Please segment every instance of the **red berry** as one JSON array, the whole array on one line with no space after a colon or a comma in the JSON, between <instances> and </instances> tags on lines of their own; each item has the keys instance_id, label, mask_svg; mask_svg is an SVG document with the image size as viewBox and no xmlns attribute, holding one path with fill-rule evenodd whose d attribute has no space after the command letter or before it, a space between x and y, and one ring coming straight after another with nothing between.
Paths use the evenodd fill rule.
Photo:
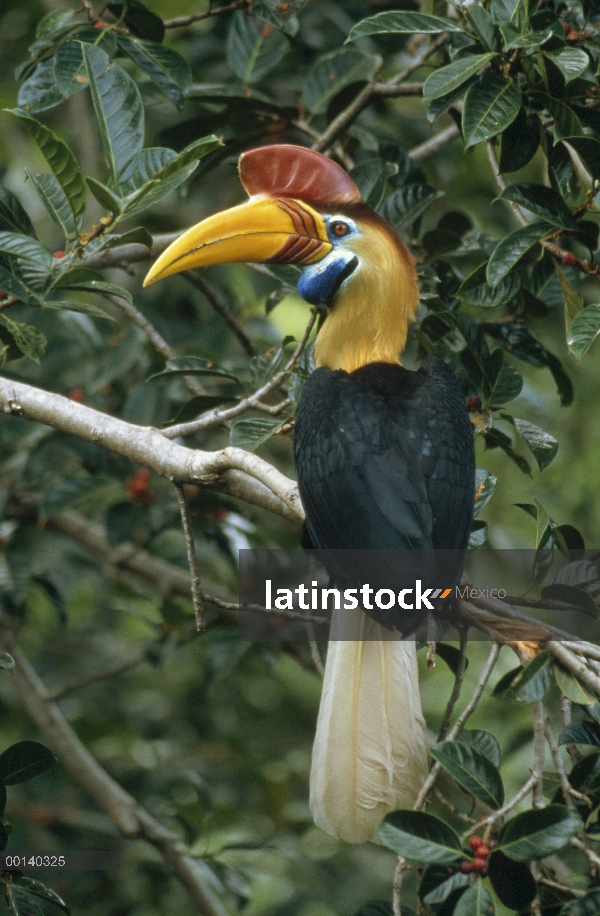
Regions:
<instances>
[{"instance_id":1,"label":"red berry","mask_svg":"<svg viewBox=\"0 0 600 916\"><path fill-rule=\"evenodd\" d=\"M481 411L482 405L480 398L475 396L469 398L467 403L468 409L471 412ZM474 839L480 839L479 837Z\"/></svg>"},{"instance_id":2,"label":"red berry","mask_svg":"<svg viewBox=\"0 0 600 916\"><path fill-rule=\"evenodd\" d=\"M570 25L566 23L562 23L562 28L565 33L569 33L571 31L571 27Z\"/></svg>"},{"instance_id":3,"label":"red berry","mask_svg":"<svg viewBox=\"0 0 600 916\"><path fill-rule=\"evenodd\" d=\"M8 294L5 292L0 290L0 300L4 300L4 299L8 298Z\"/></svg>"},{"instance_id":4,"label":"red berry","mask_svg":"<svg viewBox=\"0 0 600 916\"><path fill-rule=\"evenodd\" d=\"M572 253L568 252L562 257L562 263L567 266L575 266L577 262L576 257Z\"/></svg>"},{"instance_id":5,"label":"red berry","mask_svg":"<svg viewBox=\"0 0 600 916\"><path fill-rule=\"evenodd\" d=\"M479 847L483 845L483 840L480 836L476 835L469 838L469 844L470 848L474 851L478 851Z\"/></svg>"},{"instance_id":6,"label":"red berry","mask_svg":"<svg viewBox=\"0 0 600 916\"><path fill-rule=\"evenodd\" d=\"M472 871L477 872L482 872L486 867L486 863L484 859L477 857L471 862L471 867Z\"/></svg>"},{"instance_id":7,"label":"red berry","mask_svg":"<svg viewBox=\"0 0 600 916\"><path fill-rule=\"evenodd\" d=\"M129 497L134 500L146 505L150 505L155 501L156 497L155 493L148 488L151 472L147 469L140 469L127 479L126 484L126 490Z\"/></svg>"},{"instance_id":8,"label":"red berry","mask_svg":"<svg viewBox=\"0 0 600 916\"><path fill-rule=\"evenodd\" d=\"M57 259L61 259L65 257L65 252L60 250L53 252L52 258Z\"/></svg>"},{"instance_id":9,"label":"red berry","mask_svg":"<svg viewBox=\"0 0 600 916\"><path fill-rule=\"evenodd\" d=\"M489 846L485 844L481 844L477 849L477 857L482 859L486 859L490 856L491 850Z\"/></svg>"},{"instance_id":10,"label":"red berry","mask_svg":"<svg viewBox=\"0 0 600 916\"><path fill-rule=\"evenodd\" d=\"M78 402L83 402L85 398L84 390L80 387L76 387L69 391L68 396L71 400Z\"/></svg>"},{"instance_id":11,"label":"red berry","mask_svg":"<svg viewBox=\"0 0 600 916\"><path fill-rule=\"evenodd\" d=\"M575 30L571 30L567 35L566 38L571 41L575 41L579 40L580 36L579 32Z\"/></svg>"},{"instance_id":12,"label":"red berry","mask_svg":"<svg viewBox=\"0 0 600 916\"><path fill-rule=\"evenodd\" d=\"M467 860L463 860L460 864L459 868L462 873L467 874L472 871L472 865L471 861Z\"/></svg>"}]
</instances>

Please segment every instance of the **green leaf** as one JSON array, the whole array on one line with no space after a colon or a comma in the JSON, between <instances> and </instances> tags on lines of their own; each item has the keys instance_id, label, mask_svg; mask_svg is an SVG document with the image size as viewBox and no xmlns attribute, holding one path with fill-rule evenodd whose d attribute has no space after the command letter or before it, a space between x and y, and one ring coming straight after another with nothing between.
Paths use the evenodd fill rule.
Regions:
<instances>
[{"instance_id":1,"label":"green leaf","mask_svg":"<svg viewBox=\"0 0 600 916\"><path fill-rule=\"evenodd\" d=\"M380 60L373 55L367 56L355 47L343 47L321 57L310 70L306 79L303 96L305 106L312 114L325 113L330 102L344 87L359 81L367 81L371 79L380 65Z\"/></svg>"},{"instance_id":2,"label":"green leaf","mask_svg":"<svg viewBox=\"0 0 600 916\"><path fill-rule=\"evenodd\" d=\"M534 156L540 144L540 122L537 115L528 115L523 107L517 117L503 132L499 168L502 173L517 171L526 166Z\"/></svg>"},{"instance_id":3,"label":"green leaf","mask_svg":"<svg viewBox=\"0 0 600 916\"><path fill-rule=\"evenodd\" d=\"M137 36L155 42L162 42L165 35L165 28L162 19L151 11L139 0L124 0L124 2L113 2L108 5L109 10L118 18L122 16L126 26Z\"/></svg>"},{"instance_id":4,"label":"green leaf","mask_svg":"<svg viewBox=\"0 0 600 916\"><path fill-rule=\"evenodd\" d=\"M87 302L83 302L70 299L69 300L61 299L56 300L47 298L43 304L43 308L64 311L73 311L79 313L101 318L114 322L118 324L115 318L99 307Z\"/></svg>"},{"instance_id":5,"label":"green leaf","mask_svg":"<svg viewBox=\"0 0 600 916\"><path fill-rule=\"evenodd\" d=\"M566 139L580 157L593 178L600 179L600 141L591 137L575 136L568 136Z\"/></svg>"},{"instance_id":6,"label":"green leaf","mask_svg":"<svg viewBox=\"0 0 600 916\"><path fill-rule=\"evenodd\" d=\"M491 256L487 266L486 273L487 280L491 287L495 288L498 284L537 243L544 237L556 230L553 225L545 221L540 221L535 223L522 227L507 235L499 242Z\"/></svg>"},{"instance_id":7,"label":"green leaf","mask_svg":"<svg viewBox=\"0 0 600 916\"><path fill-rule=\"evenodd\" d=\"M386 192L387 180L398 172L397 164L385 161L379 158L365 160L353 168L349 174L359 189L363 200L374 209L377 209L382 202Z\"/></svg>"},{"instance_id":8,"label":"green leaf","mask_svg":"<svg viewBox=\"0 0 600 916\"><path fill-rule=\"evenodd\" d=\"M471 745L458 741L445 741L435 745L431 750L432 757L441 764L467 794L472 795L493 809L500 808L504 800L504 790L500 774L492 762L482 753Z\"/></svg>"},{"instance_id":9,"label":"green leaf","mask_svg":"<svg viewBox=\"0 0 600 916\"><path fill-rule=\"evenodd\" d=\"M72 240L76 238L78 233L78 227L73 216L73 212L66 196L57 178L48 172L37 176L29 176L37 192L53 222L65 239Z\"/></svg>"},{"instance_id":10,"label":"green leaf","mask_svg":"<svg viewBox=\"0 0 600 916\"><path fill-rule=\"evenodd\" d=\"M274 417L258 417L239 420L232 424L230 435L229 444L247 451L254 451L271 438L284 423L285 419Z\"/></svg>"},{"instance_id":11,"label":"green leaf","mask_svg":"<svg viewBox=\"0 0 600 916\"><path fill-rule=\"evenodd\" d=\"M565 322L568 336L571 323L583 308L583 298L567 279L564 271L555 260L554 265L564 300L565 312Z\"/></svg>"},{"instance_id":12,"label":"green leaf","mask_svg":"<svg viewBox=\"0 0 600 916\"><path fill-rule=\"evenodd\" d=\"M551 671L552 659L548 652L544 651L538 653L528 664L525 668L519 667L508 674L499 681L493 692L493 696L500 699L507 699L518 700L527 704L541 701L552 685Z\"/></svg>"},{"instance_id":13,"label":"green leaf","mask_svg":"<svg viewBox=\"0 0 600 916\"><path fill-rule=\"evenodd\" d=\"M66 24L72 20L73 14L72 10L60 10L49 13L40 20L36 28L36 38L40 39L48 37L52 35L57 31L61 30Z\"/></svg>"},{"instance_id":14,"label":"green leaf","mask_svg":"<svg viewBox=\"0 0 600 916\"><path fill-rule=\"evenodd\" d=\"M13 231L33 237L35 237L35 231L32 223L27 213L16 196L10 191L0 185L0 231Z\"/></svg>"},{"instance_id":15,"label":"green leaf","mask_svg":"<svg viewBox=\"0 0 600 916\"><path fill-rule=\"evenodd\" d=\"M528 34L521 34L509 28L504 27L502 30L505 37L504 47L506 51L516 49L525 49L538 48L551 38L554 35L551 29L535 32L531 32Z\"/></svg>"},{"instance_id":16,"label":"green leaf","mask_svg":"<svg viewBox=\"0 0 600 916\"><path fill-rule=\"evenodd\" d=\"M46 746L34 741L21 741L11 746L0 755L0 780L6 785L13 785L22 783L50 769L56 764L57 760L53 753Z\"/></svg>"},{"instance_id":17,"label":"green leaf","mask_svg":"<svg viewBox=\"0 0 600 916\"><path fill-rule=\"evenodd\" d=\"M347 38L347 42L366 36L385 33L402 34L435 34L443 32L463 32L464 30L456 20L414 12L404 11L392 11L388 12L382 12L362 20L352 27Z\"/></svg>"},{"instance_id":18,"label":"green leaf","mask_svg":"<svg viewBox=\"0 0 600 916\"><path fill-rule=\"evenodd\" d=\"M280 62L289 49L289 42L281 32L268 23L251 17L241 11L236 11L231 19L227 40L227 61L234 74L245 83L252 83L261 80Z\"/></svg>"},{"instance_id":19,"label":"green leaf","mask_svg":"<svg viewBox=\"0 0 600 916\"><path fill-rule=\"evenodd\" d=\"M590 348L600 332L600 305L592 304L582 309L576 316L571 323L567 332L567 341L569 350L578 362Z\"/></svg>"},{"instance_id":20,"label":"green leaf","mask_svg":"<svg viewBox=\"0 0 600 916\"><path fill-rule=\"evenodd\" d=\"M235 375L217 366L212 362L198 357L186 356L172 359L167 361L166 368L160 372L152 375L147 380L148 382L155 379L175 377L181 375L193 375L216 376L222 377L234 380L241 387L239 380Z\"/></svg>"},{"instance_id":21,"label":"green leaf","mask_svg":"<svg viewBox=\"0 0 600 916\"><path fill-rule=\"evenodd\" d=\"M558 448L558 441L550 434L533 424L515 417L514 424L521 437L527 443L533 454L540 470L542 470L550 464L556 455Z\"/></svg>"},{"instance_id":22,"label":"green leaf","mask_svg":"<svg viewBox=\"0 0 600 916\"><path fill-rule=\"evenodd\" d=\"M469 876L460 872L449 866L429 865L424 870L419 889L419 898L426 904L433 904L442 903L455 889L466 886L469 882Z\"/></svg>"},{"instance_id":23,"label":"green leaf","mask_svg":"<svg viewBox=\"0 0 600 916\"><path fill-rule=\"evenodd\" d=\"M17 322L4 313L0 317L0 318L11 334L16 344L24 355L38 363L45 351L47 342L45 336L36 328L21 322Z\"/></svg>"},{"instance_id":24,"label":"green leaf","mask_svg":"<svg viewBox=\"0 0 600 916\"><path fill-rule=\"evenodd\" d=\"M554 142L565 138L578 137L583 137L583 129L581 123L571 107L565 103L556 99L545 93L537 92L531 94L531 100L538 105L547 111L550 116L554 119Z\"/></svg>"},{"instance_id":25,"label":"green leaf","mask_svg":"<svg viewBox=\"0 0 600 916\"><path fill-rule=\"evenodd\" d=\"M596 887L591 889L584 897L577 898L568 901L564 903L557 916L596 916L600 911L600 888Z\"/></svg>"},{"instance_id":26,"label":"green leaf","mask_svg":"<svg viewBox=\"0 0 600 916\"><path fill-rule=\"evenodd\" d=\"M498 283L494 289L486 282L486 264L484 263L465 279L456 293L457 298L466 305L479 308L494 308L512 301L520 292L522 285L522 275L516 271L511 273Z\"/></svg>"},{"instance_id":27,"label":"green leaf","mask_svg":"<svg viewBox=\"0 0 600 916\"><path fill-rule=\"evenodd\" d=\"M113 183L118 186L132 175L142 150L144 138L144 113L140 94L136 84L120 66L111 63L107 54L99 48L85 44L82 49L94 107L99 126L102 145Z\"/></svg>"},{"instance_id":28,"label":"green leaf","mask_svg":"<svg viewBox=\"0 0 600 916\"><path fill-rule=\"evenodd\" d=\"M581 820L579 816L564 805L553 804L543 809L527 811L512 818L503 825L499 837L499 849L508 857L516 861L525 862L535 859L541 859L563 848L572 836L581 826Z\"/></svg>"},{"instance_id":29,"label":"green leaf","mask_svg":"<svg viewBox=\"0 0 600 916\"><path fill-rule=\"evenodd\" d=\"M118 45L151 79L172 102L179 108L184 104L188 90L192 83L192 74L188 63L181 55L171 49L153 41L145 41L141 39L131 39L121 36L117 36Z\"/></svg>"},{"instance_id":30,"label":"green leaf","mask_svg":"<svg viewBox=\"0 0 600 916\"><path fill-rule=\"evenodd\" d=\"M501 762L501 754L498 742L494 736L486 731L477 729L471 730L463 729L456 740L465 744L469 745L482 754L498 769Z\"/></svg>"},{"instance_id":31,"label":"green leaf","mask_svg":"<svg viewBox=\"0 0 600 916\"><path fill-rule=\"evenodd\" d=\"M484 886L482 880L478 880L464 892L458 901L453 912L453 916L494 916L495 911L493 899L490 893Z\"/></svg>"},{"instance_id":32,"label":"green leaf","mask_svg":"<svg viewBox=\"0 0 600 916\"><path fill-rule=\"evenodd\" d=\"M523 863L514 861L505 856L502 852L494 851L488 860L489 879L495 892L502 903L510 910L521 911L530 904L536 895L537 889L535 881L529 868Z\"/></svg>"},{"instance_id":33,"label":"green leaf","mask_svg":"<svg viewBox=\"0 0 600 916\"><path fill-rule=\"evenodd\" d=\"M64 98L56 82L52 57L48 58L37 65L29 78L21 85L17 99L19 108L27 110L30 114L48 109L62 102Z\"/></svg>"},{"instance_id":34,"label":"green leaf","mask_svg":"<svg viewBox=\"0 0 600 916\"><path fill-rule=\"evenodd\" d=\"M527 209L548 222L560 228L571 230L577 229L577 223L569 208L560 194L553 189L542 185L530 183L522 183L509 186L503 190L498 199L510 200Z\"/></svg>"},{"instance_id":35,"label":"green leaf","mask_svg":"<svg viewBox=\"0 0 600 916\"><path fill-rule=\"evenodd\" d=\"M20 278L16 276L4 267L0 266L0 288L2 291L15 296L22 302L26 304L39 303L39 298L33 289L32 289Z\"/></svg>"},{"instance_id":36,"label":"green leaf","mask_svg":"<svg viewBox=\"0 0 600 916\"><path fill-rule=\"evenodd\" d=\"M427 184L418 183L405 185L388 196L381 207L381 215L398 231L408 227L423 214L431 202L444 196L443 192L437 190Z\"/></svg>"},{"instance_id":37,"label":"green leaf","mask_svg":"<svg viewBox=\"0 0 600 916\"><path fill-rule=\"evenodd\" d=\"M118 285L106 282L100 273L87 268L78 267L62 273L55 279L50 288L52 291L63 290L71 290L95 293L99 295L113 295L125 299L130 303L132 302L131 292Z\"/></svg>"},{"instance_id":38,"label":"green leaf","mask_svg":"<svg viewBox=\"0 0 600 916\"><path fill-rule=\"evenodd\" d=\"M26 916L48 916L54 911L42 908L31 898L32 896L62 910L66 915L70 916L70 909L58 894L38 880L20 874L11 884L11 889L17 904L15 915Z\"/></svg>"},{"instance_id":39,"label":"green leaf","mask_svg":"<svg viewBox=\"0 0 600 916\"><path fill-rule=\"evenodd\" d=\"M558 739L559 745L572 744L600 747L600 724L595 722L581 721L569 725L563 728L560 733Z\"/></svg>"},{"instance_id":40,"label":"green leaf","mask_svg":"<svg viewBox=\"0 0 600 916\"><path fill-rule=\"evenodd\" d=\"M567 84L571 81L581 76L587 69L590 64L590 59L584 50L576 48L562 48L562 49L544 52L561 71L565 78Z\"/></svg>"},{"instance_id":41,"label":"green leaf","mask_svg":"<svg viewBox=\"0 0 600 916\"><path fill-rule=\"evenodd\" d=\"M48 272L52 269L53 263L52 257L48 249L35 239L17 233L7 232L0 232L0 252L12 256L32 262Z\"/></svg>"},{"instance_id":42,"label":"green leaf","mask_svg":"<svg viewBox=\"0 0 600 916\"><path fill-rule=\"evenodd\" d=\"M86 176L86 182L91 192L100 205L112 214L116 215L121 213L123 206L123 201L105 185L90 176Z\"/></svg>"},{"instance_id":43,"label":"green leaf","mask_svg":"<svg viewBox=\"0 0 600 916\"><path fill-rule=\"evenodd\" d=\"M152 251L153 241L151 234L147 230L142 227L137 227L121 234L111 234L104 236L100 245L94 249L94 253L125 245L134 244L140 244Z\"/></svg>"},{"instance_id":44,"label":"green leaf","mask_svg":"<svg viewBox=\"0 0 600 916\"><path fill-rule=\"evenodd\" d=\"M439 656L448 666L453 673L456 674L461 656L460 650L456 647L442 642L436 642L436 656ZM466 661L465 670L468 666L468 658Z\"/></svg>"},{"instance_id":45,"label":"green leaf","mask_svg":"<svg viewBox=\"0 0 600 916\"><path fill-rule=\"evenodd\" d=\"M127 196L122 204L123 210L130 217L153 205L165 195L176 188L193 174L200 160L223 144L221 139L213 135L209 135L190 144L178 154L159 148L144 151L130 180L124 187ZM135 188L137 181L142 182L140 187Z\"/></svg>"},{"instance_id":46,"label":"green leaf","mask_svg":"<svg viewBox=\"0 0 600 916\"><path fill-rule=\"evenodd\" d=\"M15 664L14 658L7 652L0 652L0 668L11 672L14 670Z\"/></svg>"},{"instance_id":47,"label":"green leaf","mask_svg":"<svg viewBox=\"0 0 600 916\"><path fill-rule=\"evenodd\" d=\"M423 96L425 100L430 101L448 95L477 73L488 62L498 55L494 52L484 54L467 56L459 59L450 64L432 72L426 80L423 89Z\"/></svg>"},{"instance_id":48,"label":"green leaf","mask_svg":"<svg viewBox=\"0 0 600 916\"><path fill-rule=\"evenodd\" d=\"M492 51L496 51L500 48L494 22L490 14L485 7L477 3L473 3L468 7L463 10L465 16L484 46Z\"/></svg>"},{"instance_id":49,"label":"green leaf","mask_svg":"<svg viewBox=\"0 0 600 916\"><path fill-rule=\"evenodd\" d=\"M410 810L398 810L387 815L379 830L379 836L386 847L410 860L429 864L450 865L463 857L459 838L452 828L435 816Z\"/></svg>"},{"instance_id":50,"label":"green leaf","mask_svg":"<svg viewBox=\"0 0 600 916\"><path fill-rule=\"evenodd\" d=\"M66 144L47 127L24 111L16 109L11 112L22 120L42 152L61 187L67 199L73 214L73 219L78 228L86 206L86 188L84 179L76 159Z\"/></svg>"},{"instance_id":51,"label":"green leaf","mask_svg":"<svg viewBox=\"0 0 600 916\"><path fill-rule=\"evenodd\" d=\"M586 688L578 679L555 662L554 667L554 674L556 682L562 694L570 700L578 704L586 706L591 706L597 701L597 696ZM589 600L593 605L593 599L588 595ZM597 608L594 617L598 619Z\"/></svg>"},{"instance_id":52,"label":"green leaf","mask_svg":"<svg viewBox=\"0 0 600 916\"><path fill-rule=\"evenodd\" d=\"M508 80L496 73L489 71L478 78L470 87L465 97L462 119L462 125L465 144L468 147L499 134L512 123L519 113L522 101L520 92L512 80Z\"/></svg>"}]
</instances>

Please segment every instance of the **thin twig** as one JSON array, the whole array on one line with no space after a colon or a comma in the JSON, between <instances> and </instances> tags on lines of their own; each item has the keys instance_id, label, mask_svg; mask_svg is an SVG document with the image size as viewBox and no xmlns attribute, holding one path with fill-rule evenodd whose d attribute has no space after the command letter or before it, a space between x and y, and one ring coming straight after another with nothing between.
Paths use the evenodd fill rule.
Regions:
<instances>
[{"instance_id":1,"label":"thin twig","mask_svg":"<svg viewBox=\"0 0 600 916\"><path fill-rule=\"evenodd\" d=\"M213 308L226 322L240 343L247 354L252 357L257 355L257 351L253 344L239 325L235 317L227 304L223 301L206 281L199 275L189 270L182 272L182 276L193 286L202 293L209 302Z\"/></svg>"},{"instance_id":2,"label":"thin twig","mask_svg":"<svg viewBox=\"0 0 600 916\"><path fill-rule=\"evenodd\" d=\"M539 883L562 892L568 893L577 898L585 897L587 892L577 888L548 879L543 876L539 878Z\"/></svg>"},{"instance_id":3,"label":"thin twig","mask_svg":"<svg viewBox=\"0 0 600 916\"><path fill-rule=\"evenodd\" d=\"M232 3L215 9L210 9L203 13L199 13L164 21L164 25L165 29L181 28L189 25L195 22L204 20L208 18L224 14L238 10L246 10L251 4L251 0L235 0Z\"/></svg>"},{"instance_id":4,"label":"thin twig","mask_svg":"<svg viewBox=\"0 0 600 916\"><path fill-rule=\"evenodd\" d=\"M428 671L435 669L436 659L437 626L432 614L429 614L427 618L427 633L426 650L427 654L426 659Z\"/></svg>"},{"instance_id":5,"label":"thin twig","mask_svg":"<svg viewBox=\"0 0 600 916\"><path fill-rule=\"evenodd\" d=\"M407 154L409 159L415 162L419 162L431 155L437 152L452 141L460 136L460 129L454 124L436 134L428 140L412 148Z\"/></svg>"},{"instance_id":6,"label":"thin twig","mask_svg":"<svg viewBox=\"0 0 600 916\"><path fill-rule=\"evenodd\" d=\"M566 727L570 725L572 720L572 703L570 699L564 695L561 695L561 719L563 727ZM582 755L576 745L571 743L566 745L566 749L573 764L577 763L580 758L581 760Z\"/></svg>"},{"instance_id":7,"label":"thin twig","mask_svg":"<svg viewBox=\"0 0 600 916\"><path fill-rule=\"evenodd\" d=\"M393 912L394 916L402 916L401 900L403 876L405 871L410 867L402 856L398 856L393 876Z\"/></svg>"},{"instance_id":8,"label":"thin twig","mask_svg":"<svg viewBox=\"0 0 600 916\"><path fill-rule=\"evenodd\" d=\"M454 708L460 696L467 665L467 658L466 653L468 644L467 633L467 629L464 627L461 633L460 650L460 654L456 673L452 691L445 710L438 734L438 742L444 740L451 721Z\"/></svg>"},{"instance_id":9,"label":"thin twig","mask_svg":"<svg viewBox=\"0 0 600 916\"><path fill-rule=\"evenodd\" d=\"M523 799L532 791L539 777L539 773L535 769L520 789L513 797L513 798L502 807L488 815L486 815L475 823L461 836L461 842L465 842L472 834L478 833L482 828L484 831L484 842L487 842L493 826L518 806Z\"/></svg>"},{"instance_id":10,"label":"thin twig","mask_svg":"<svg viewBox=\"0 0 600 916\"><path fill-rule=\"evenodd\" d=\"M205 626L203 613L202 590L194 536L189 508L181 485L175 484L175 488L179 506L183 530L185 538L188 563L191 579L191 591L196 623L197 632L204 630Z\"/></svg>"},{"instance_id":11,"label":"thin twig","mask_svg":"<svg viewBox=\"0 0 600 916\"><path fill-rule=\"evenodd\" d=\"M313 329L318 313L314 308L304 332L294 351L283 369L251 395L243 399L231 408L215 408L198 419L168 427L162 430L163 435L169 439L191 435L199 431L230 420L250 409L258 407L264 397L279 386L294 367L301 355ZM277 405L279 409L283 409L283 405Z\"/></svg>"}]
</instances>

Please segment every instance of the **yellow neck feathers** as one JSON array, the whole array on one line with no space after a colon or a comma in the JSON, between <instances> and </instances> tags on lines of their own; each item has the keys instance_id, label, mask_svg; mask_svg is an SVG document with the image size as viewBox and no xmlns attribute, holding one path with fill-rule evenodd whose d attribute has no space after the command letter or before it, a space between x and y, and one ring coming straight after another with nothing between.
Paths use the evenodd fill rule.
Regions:
<instances>
[{"instance_id":1,"label":"yellow neck feathers","mask_svg":"<svg viewBox=\"0 0 600 916\"><path fill-rule=\"evenodd\" d=\"M360 263L337 296L317 338L315 346L316 365L351 372L363 365L373 362L397 363L406 343L408 328L415 316L418 304L418 289L413 257L400 240L393 237L385 224L361 223L362 237L348 242L348 247L358 255Z\"/></svg>"}]
</instances>

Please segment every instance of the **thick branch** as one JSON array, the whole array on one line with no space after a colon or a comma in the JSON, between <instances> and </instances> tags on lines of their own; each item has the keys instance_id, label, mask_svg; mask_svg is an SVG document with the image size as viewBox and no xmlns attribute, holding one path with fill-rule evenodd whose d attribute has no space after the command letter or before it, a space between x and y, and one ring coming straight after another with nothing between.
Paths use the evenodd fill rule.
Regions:
<instances>
[{"instance_id":1,"label":"thick branch","mask_svg":"<svg viewBox=\"0 0 600 916\"><path fill-rule=\"evenodd\" d=\"M169 441L156 429L136 426L102 413L58 395L12 380L0 379L0 409L4 412L42 423L100 445L141 465L176 483L198 483L230 494L267 509L298 523L302 522L303 514L296 485L272 466L255 455L236 448L228 448L215 452L192 450Z\"/></svg>"},{"instance_id":2,"label":"thick branch","mask_svg":"<svg viewBox=\"0 0 600 916\"><path fill-rule=\"evenodd\" d=\"M126 838L144 838L155 847L169 864L204 916L228 916L228 912L214 892L203 872L207 867L192 858L186 846L176 834L165 828L142 807L104 770L84 746L63 716L58 706L50 700L44 685L31 665L18 648L10 644L10 639L6 644L15 660L15 685L23 704L42 735L80 786L92 797Z\"/></svg>"}]
</instances>

